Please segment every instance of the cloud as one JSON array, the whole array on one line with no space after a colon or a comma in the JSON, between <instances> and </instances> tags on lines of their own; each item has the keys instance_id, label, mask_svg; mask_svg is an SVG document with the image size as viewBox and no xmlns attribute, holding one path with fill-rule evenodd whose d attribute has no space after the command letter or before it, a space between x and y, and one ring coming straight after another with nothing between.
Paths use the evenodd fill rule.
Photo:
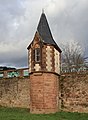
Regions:
<instances>
[{"instance_id":1,"label":"cloud","mask_svg":"<svg viewBox=\"0 0 88 120\"><path fill-rule=\"evenodd\" d=\"M44 0L46 1L40 0L15 0L0 0L0 65L6 65L20 67L27 66L27 47L30 43L34 36L40 17L42 9L43 8L45 9L45 13L49 22L50 27L55 40L58 44L59 45L68 42L72 39L73 39L77 42L82 45L83 48L86 48L86 51L88 51L88 32L87 34L88 28L88 13L87 15L88 7L88 1L86 0ZM88 53L86 52L85 53L88 57Z\"/></svg>"},{"instance_id":2,"label":"cloud","mask_svg":"<svg viewBox=\"0 0 88 120\"><path fill-rule=\"evenodd\" d=\"M65 0L50 0L49 3L47 3L46 7L47 11L50 15L54 15L54 16L58 14L58 12L60 12L64 10L66 6Z\"/></svg>"},{"instance_id":3,"label":"cloud","mask_svg":"<svg viewBox=\"0 0 88 120\"><path fill-rule=\"evenodd\" d=\"M83 1L84 0L77 1L79 0L74 0L73 2L70 0L70 1L68 0L68 2L66 1L67 2L66 5L65 9L62 11L57 13L59 14L55 17L55 18L51 16L50 21L52 18L52 22L51 24L53 29L51 29L55 32L53 32L57 42L60 43L66 42L67 41L71 41L69 40L73 39L77 41L84 46L87 45L84 43L87 43L88 33L87 35L88 27L88 23L87 25L88 19L88 14L87 16L88 6L88 2L87 0Z\"/></svg>"}]
</instances>

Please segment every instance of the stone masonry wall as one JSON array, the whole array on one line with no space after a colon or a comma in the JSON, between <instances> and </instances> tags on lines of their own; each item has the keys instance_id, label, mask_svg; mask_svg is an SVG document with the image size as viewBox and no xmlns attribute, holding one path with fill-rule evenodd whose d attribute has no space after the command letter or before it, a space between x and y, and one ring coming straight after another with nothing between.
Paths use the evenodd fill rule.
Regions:
<instances>
[{"instance_id":1,"label":"stone masonry wall","mask_svg":"<svg viewBox=\"0 0 88 120\"><path fill-rule=\"evenodd\" d=\"M16 77L14 78L0 79L0 106L15 107L29 108L30 106L30 86L29 77L20 78L16 78Z\"/></svg>"},{"instance_id":2,"label":"stone masonry wall","mask_svg":"<svg viewBox=\"0 0 88 120\"><path fill-rule=\"evenodd\" d=\"M53 111L55 107L57 101L59 102L59 109L61 109L65 111L76 112L87 112L88 114L88 72L83 72L81 73L73 73L65 74L61 75L60 82L60 86L54 89L55 86L58 85L58 78L53 75L47 74L48 73L37 75L35 73L34 78L32 75L29 79L29 77L10 78L4 79L6 78L0 79L0 106L15 107L30 108L30 99L32 100L36 99L33 97L36 97L37 101L31 101L34 103L32 104L35 110L41 107L41 110L45 110L44 111L45 114L45 111L49 111L49 108L52 108ZM33 94L31 93L30 95L30 78L33 80L31 84L34 88L32 89L34 93ZM59 100L58 97L56 102L55 100L57 96L57 93L59 93L59 97ZM36 88L36 85L39 85L39 88ZM49 97L48 99L48 95L51 95L50 99ZM57 90L55 89L59 89L59 91ZM54 104L52 104L52 100ZM37 106L36 108L34 107ZM30 97L31 95L31 99ZM39 112L41 112L40 110ZM44 76L41 76L42 75ZM36 91L37 90L39 91ZM42 109L43 108L45 109Z\"/></svg>"},{"instance_id":3,"label":"stone masonry wall","mask_svg":"<svg viewBox=\"0 0 88 120\"><path fill-rule=\"evenodd\" d=\"M83 73L75 73L65 74L61 76L61 83L60 81L61 85L60 83L61 91L61 109L65 110L63 111L79 112L87 112L88 114L88 72L84 73L86 72L81 72Z\"/></svg>"}]
</instances>

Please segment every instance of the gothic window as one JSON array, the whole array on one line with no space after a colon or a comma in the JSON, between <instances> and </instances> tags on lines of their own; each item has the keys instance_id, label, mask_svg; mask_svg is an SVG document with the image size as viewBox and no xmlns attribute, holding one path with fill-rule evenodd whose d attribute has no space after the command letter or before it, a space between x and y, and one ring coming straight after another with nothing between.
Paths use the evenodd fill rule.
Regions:
<instances>
[{"instance_id":1,"label":"gothic window","mask_svg":"<svg viewBox=\"0 0 88 120\"><path fill-rule=\"evenodd\" d=\"M40 62L40 48L36 48L35 51L35 62Z\"/></svg>"}]
</instances>

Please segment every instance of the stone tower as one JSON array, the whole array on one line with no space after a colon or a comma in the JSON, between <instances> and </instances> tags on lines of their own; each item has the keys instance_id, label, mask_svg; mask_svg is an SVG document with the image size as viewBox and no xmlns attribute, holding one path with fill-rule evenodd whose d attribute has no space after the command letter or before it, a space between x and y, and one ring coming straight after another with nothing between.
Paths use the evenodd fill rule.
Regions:
<instances>
[{"instance_id":1,"label":"stone tower","mask_svg":"<svg viewBox=\"0 0 88 120\"><path fill-rule=\"evenodd\" d=\"M30 44L27 49L28 49L28 63L29 67L30 81L30 112L33 113L54 113L58 111L59 105L58 106L59 100L58 96L59 94L59 79L60 73L61 51L60 49L54 40L49 27L46 17L45 13L42 13L41 16L33 41Z\"/></svg>"}]
</instances>

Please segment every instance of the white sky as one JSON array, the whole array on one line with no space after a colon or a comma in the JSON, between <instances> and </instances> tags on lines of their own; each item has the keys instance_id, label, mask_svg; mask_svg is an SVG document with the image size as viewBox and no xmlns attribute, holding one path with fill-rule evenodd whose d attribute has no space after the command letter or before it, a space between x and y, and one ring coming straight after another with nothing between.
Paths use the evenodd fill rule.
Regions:
<instances>
[{"instance_id":1,"label":"white sky","mask_svg":"<svg viewBox=\"0 0 88 120\"><path fill-rule=\"evenodd\" d=\"M60 48L60 45L74 40L75 41L79 43L85 51L86 56L88 56L88 9L88 0L0 0L0 65L3 66L3 65L21 67L26 67L28 62L27 61L27 47L30 43L31 39L32 40L36 30L40 17L42 11L42 7L45 11L45 13L47 17L51 31L55 40L59 46Z\"/></svg>"}]
</instances>

